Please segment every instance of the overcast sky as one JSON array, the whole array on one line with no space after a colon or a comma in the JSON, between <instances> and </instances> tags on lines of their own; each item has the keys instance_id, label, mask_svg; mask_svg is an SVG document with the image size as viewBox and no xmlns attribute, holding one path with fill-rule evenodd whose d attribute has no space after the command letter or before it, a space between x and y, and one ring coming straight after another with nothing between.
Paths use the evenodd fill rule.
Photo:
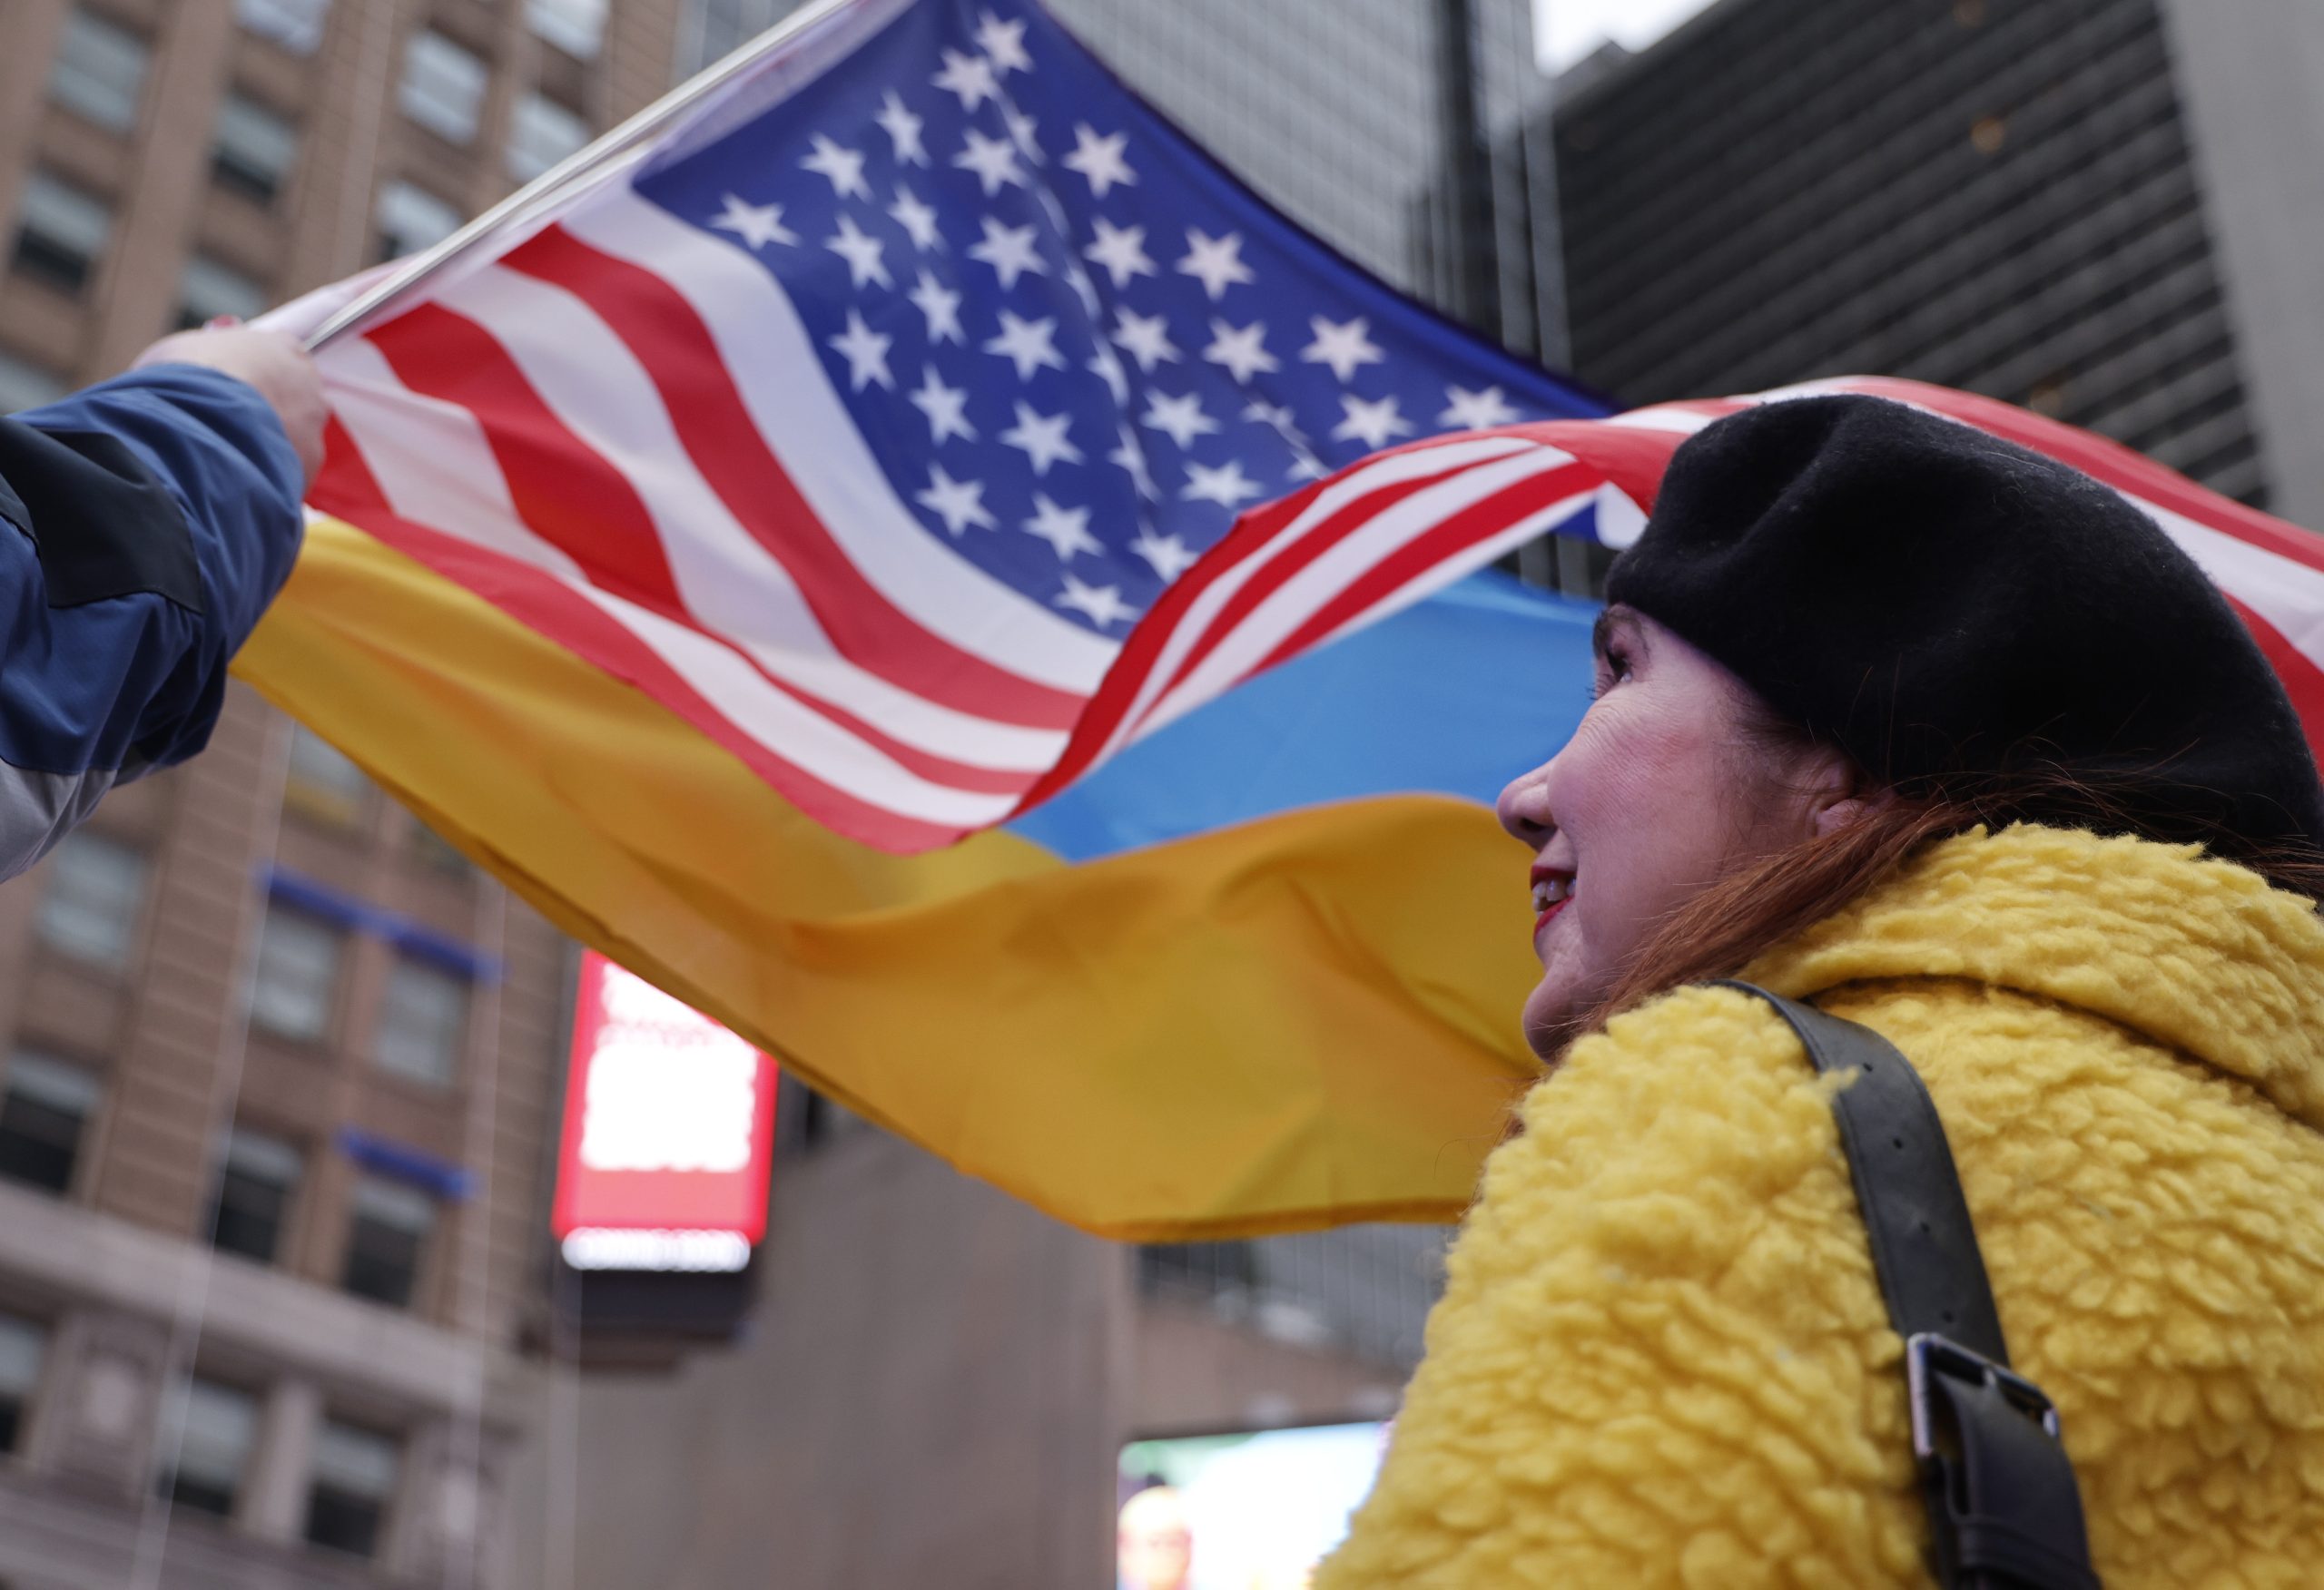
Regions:
<instances>
[{"instance_id":1,"label":"overcast sky","mask_svg":"<svg viewBox=\"0 0 2324 1590\"><path fill-rule=\"evenodd\" d=\"M1634 51L1650 44L1706 6L1710 0L1533 0L1537 55L1543 71L1555 74L1590 53L1601 42L1610 38Z\"/></svg>"}]
</instances>

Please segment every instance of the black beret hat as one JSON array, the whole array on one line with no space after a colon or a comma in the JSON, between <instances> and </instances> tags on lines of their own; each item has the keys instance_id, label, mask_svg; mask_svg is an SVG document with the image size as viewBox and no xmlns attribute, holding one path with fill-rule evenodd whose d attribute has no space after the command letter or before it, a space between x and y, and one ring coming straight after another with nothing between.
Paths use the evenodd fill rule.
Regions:
<instances>
[{"instance_id":1,"label":"black beret hat","mask_svg":"<svg viewBox=\"0 0 2324 1590\"><path fill-rule=\"evenodd\" d=\"M1871 777L1914 792L2043 788L2053 770L2103 791L2120 826L2160 839L2205 840L2230 855L2280 845L2324 849L2324 794L2298 718L2276 674L2215 586L2159 526L2113 491L2074 469L1968 427L1885 398L1837 395L1766 403L1715 421L1676 450L1646 529L1611 568L1606 597L1649 615L1741 677L1786 719L1846 751ZM2038 803L2012 816L2088 823L2090 810L2044 811Z\"/></svg>"}]
</instances>

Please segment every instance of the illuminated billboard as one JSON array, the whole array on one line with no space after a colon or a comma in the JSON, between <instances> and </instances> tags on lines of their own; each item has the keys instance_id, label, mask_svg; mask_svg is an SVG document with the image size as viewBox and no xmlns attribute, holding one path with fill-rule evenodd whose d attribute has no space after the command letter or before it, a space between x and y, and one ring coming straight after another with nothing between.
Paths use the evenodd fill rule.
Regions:
<instances>
[{"instance_id":1,"label":"illuminated billboard","mask_svg":"<svg viewBox=\"0 0 2324 1590\"><path fill-rule=\"evenodd\" d=\"M1321 1559L1344 1537L1351 1515L1371 1490L1388 1437L1385 1423L1354 1423L1134 1441L1120 1452L1117 1528L1116 1590L1303 1590Z\"/></svg>"},{"instance_id":2,"label":"illuminated billboard","mask_svg":"<svg viewBox=\"0 0 2324 1590\"><path fill-rule=\"evenodd\" d=\"M594 951L583 952L551 1227L566 1264L584 1271L729 1272L742 1271L764 1231L777 1076L773 1061L735 1035Z\"/></svg>"}]
</instances>

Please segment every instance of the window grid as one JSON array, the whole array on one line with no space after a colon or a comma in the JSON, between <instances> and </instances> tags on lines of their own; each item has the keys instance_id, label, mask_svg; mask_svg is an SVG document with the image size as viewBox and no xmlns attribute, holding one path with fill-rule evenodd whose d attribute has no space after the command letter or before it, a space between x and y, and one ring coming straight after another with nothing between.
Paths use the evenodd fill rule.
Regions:
<instances>
[{"instance_id":1,"label":"window grid","mask_svg":"<svg viewBox=\"0 0 2324 1590\"><path fill-rule=\"evenodd\" d=\"M297 155L298 133L290 120L244 94L233 92L222 100L215 126L212 152L212 175L219 184L261 205L271 205L287 183Z\"/></svg>"},{"instance_id":2,"label":"window grid","mask_svg":"<svg viewBox=\"0 0 2324 1590\"><path fill-rule=\"evenodd\" d=\"M438 32L424 29L412 34L408 44L398 101L408 118L455 144L467 145L475 136L487 79L486 64L475 54Z\"/></svg>"},{"instance_id":3,"label":"window grid","mask_svg":"<svg viewBox=\"0 0 2324 1590\"><path fill-rule=\"evenodd\" d=\"M83 830L68 836L49 858L47 885L36 916L36 930L43 942L62 955L87 965L116 970L126 967L131 957L145 891L148 865L143 854L128 845Z\"/></svg>"},{"instance_id":4,"label":"window grid","mask_svg":"<svg viewBox=\"0 0 2324 1590\"><path fill-rule=\"evenodd\" d=\"M50 98L99 126L119 132L129 132L135 125L150 60L149 45L135 34L84 8L76 8L69 16L49 81Z\"/></svg>"},{"instance_id":5,"label":"window grid","mask_svg":"<svg viewBox=\"0 0 2324 1590\"><path fill-rule=\"evenodd\" d=\"M271 903L263 922L252 979L250 1010L253 1025L278 1036L300 1042L318 1042L329 1035L347 935L340 928L278 902Z\"/></svg>"},{"instance_id":6,"label":"window grid","mask_svg":"<svg viewBox=\"0 0 2324 1590\"><path fill-rule=\"evenodd\" d=\"M29 173L21 200L12 257L12 268L68 293L78 293L94 273L110 239L113 213L108 202L45 171Z\"/></svg>"}]
</instances>

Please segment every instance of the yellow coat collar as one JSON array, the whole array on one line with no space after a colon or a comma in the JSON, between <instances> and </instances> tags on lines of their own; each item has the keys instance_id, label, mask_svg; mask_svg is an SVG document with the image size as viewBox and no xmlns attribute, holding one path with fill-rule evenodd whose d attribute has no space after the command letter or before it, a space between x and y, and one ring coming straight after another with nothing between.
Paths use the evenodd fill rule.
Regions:
<instances>
[{"instance_id":1,"label":"yellow coat collar","mask_svg":"<svg viewBox=\"0 0 2324 1590\"><path fill-rule=\"evenodd\" d=\"M1846 982L1907 977L1959 977L2012 989L2093 1013L2248 1081L2276 1105L2310 1126L2324 1128L2324 1061L2315 1039L2324 1029L2324 921L2307 899L2272 888L2248 869L2202 857L2199 848L2020 825L1992 835L1980 828L1935 845L1884 886L1754 962L1744 976L1787 996L1812 996Z\"/></svg>"}]
</instances>

